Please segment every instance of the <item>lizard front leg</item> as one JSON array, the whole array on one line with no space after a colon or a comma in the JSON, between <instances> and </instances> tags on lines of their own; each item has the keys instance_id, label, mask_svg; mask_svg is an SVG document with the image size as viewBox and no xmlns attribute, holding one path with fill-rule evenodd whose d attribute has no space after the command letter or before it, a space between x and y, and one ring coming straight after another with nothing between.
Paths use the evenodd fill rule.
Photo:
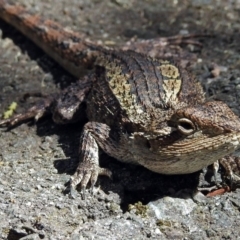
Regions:
<instances>
[{"instance_id":1,"label":"lizard front leg","mask_svg":"<svg viewBox=\"0 0 240 240\"><path fill-rule=\"evenodd\" d=\"M50 98L50 96L37 102L33 107L29 108L26 112L14 115L13 117L1 120L0 121L0 126L4 126L11 127L16 125L24 121L34 118L35 122L36 121L46 115L49 115L51 112L50 108L54 100L54 98L52 95Z\"/></svg>"},{"instance_id":2,"label":"lizard front leg","mask_svg":"<svg viewBox=\"0 0 240 240\"><path fill-rule=\"evenodd\" d=\"M99 146L106 152L117 151L117 143L115 139L111 135L111 130L109 126L105 124L96 122L88 122L84 127L83 131L81 135L80 144L79 154L80 158L80 162L75 173L71 178L70 182L70 186L71 192L76 185L80 184L84 195L84 193L87 185L89 182L92 188L95 184L99 175L105 175L111 178L112 174L111 171L105 168L101 168L99 165Z\"/></svg>"},{"instance_id":3,"label":"lizard front leg","mask_svg":"<svg viewBox=\"0 0 240 240\"><path fill-rule=\"evenodd\" d=\"M84 115L81 115L81 105L90 89L92 84L92 78L86 76L85 78L76 82L72 84L68 87L58 94L54 94L50 96L47 96L39 101L32 107L25 112L16 115L11 118L7 119L0 120L0 126L13 126L27 120L34 118L36 122L41 117L52 114L52 119L53 117L54 122L61 124L78 121Z\"/></svg>"}]
</instances>

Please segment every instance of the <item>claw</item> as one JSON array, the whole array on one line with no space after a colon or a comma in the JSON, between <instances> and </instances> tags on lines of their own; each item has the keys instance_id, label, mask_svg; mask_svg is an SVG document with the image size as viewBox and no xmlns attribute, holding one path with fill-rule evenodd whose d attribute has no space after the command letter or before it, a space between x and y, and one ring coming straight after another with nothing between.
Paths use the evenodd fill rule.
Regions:
<instances>
[{"instance_id":1,"label":"claw","mask_svg":"<svg viewBox=\"0 0 240 240\"><path fill-rule=\"evenodd\" d=\"M99 168L99 175L103 175L109 177L112 181L112 173L109 169L105 168Z\"/></svg>"},{"instance_id":2,"label":"claw","mask_svg":"<svg viewBox=\"0 0 240 240\"><path fill-rule=\"evenodd\" d=\"M85 200L86 196L86 188L84 186L81 190L82 199Z\"/></svg>"},{"instance_id":3,"label":"claw","mask_svg":"<svg viewBox=\"0 0 240 240\"><path fill-rule=\"evenodd\" d=\"M91 171L87 171L84 175L81 182L81 189L86 189L87 184L88 184L91 177L92 173Z\"/></svg>"},{"instance_id":4,"label":"claw","mask_svg":"<svg viewBox=\"0 0 240 240\"><path fill-rule=\"evenodd\" d=\"M70 185L69 197L73 199L77 198L76 197L76 190L72 187Z\"/></svg>"},{"instance_id":5,"label":"claw","mask_svg":"<svg viewBox=\"0 0 240 240\"><path fill-rule=\"evenodd\" d=\"M94 190L94 186L93 184L90 188L90 194L93 195Z\"/></svg>"}]
</instances>

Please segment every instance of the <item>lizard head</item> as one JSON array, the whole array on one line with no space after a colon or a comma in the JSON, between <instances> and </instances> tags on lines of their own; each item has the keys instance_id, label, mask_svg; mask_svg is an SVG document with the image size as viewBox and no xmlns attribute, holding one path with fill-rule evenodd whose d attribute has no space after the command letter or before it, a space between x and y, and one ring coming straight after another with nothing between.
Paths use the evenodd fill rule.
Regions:
<instances>
[{"instance_id":1,"label":"lizard head","mask_svg":"<svg viewBox=\"0 0 240 240\"><path fill-rule=\"evenodd\" d=\"M172 130L168 135L160 136L155 139L149 140L151 150L159 156L158 161L164 161L164 168L162 164L154 164L154 170L150 163L148 163L144 166L156 172L168 174L182 174L195 172L209 165L240 148L240 120L225 103L214 101L200 105L184 107L175 111L172 115L168 124Z\"/></svg>"}]
</instances>

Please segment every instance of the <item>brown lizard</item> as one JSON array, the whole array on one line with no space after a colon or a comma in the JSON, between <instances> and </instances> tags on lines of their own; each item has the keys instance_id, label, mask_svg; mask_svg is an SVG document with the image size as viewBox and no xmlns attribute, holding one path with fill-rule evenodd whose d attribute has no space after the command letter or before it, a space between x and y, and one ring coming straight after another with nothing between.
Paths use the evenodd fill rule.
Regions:
<instances>
[{"instance_id":1,"label":"brown lizard","mask_svg":"<svg viewBox=\"0 0 240 240\"><path fill-rule=\"evenodd\" d=\"M75 174L71 177L70 184L72 190L79 183L84 191L88 183L93 187L100 174L111 176L111 172L99 166L99 148L111 156L121 161L142 165L152 171L163 174L185 174L195 172L213 163L217 166L218 159L233 180L240 181L239 176L232 171L232 163L240 165L239 159L231 156L234 151L240 148L240 120L230 109L227 105L219 101L206 102L201 84L185 69L174 60L160 60L134 51L109 49L95 44L84 39L82 34L71 32L53 21L45 20L37 15L33 15L22 7L12 4L5 0L0 0L0 18L14 26L34 42L68 71L80 80L71 85L61 93L47 98L25 112L8 119L0 121L0 126L10 126L31 118L39 119L44 115L51 113L54 121L61 124L79 120L85 111L89 121L85 125L81 135L79 152L80 162ZM90 73L82 76L83 68L92 69Z\"/></svg>"}]
</instances>

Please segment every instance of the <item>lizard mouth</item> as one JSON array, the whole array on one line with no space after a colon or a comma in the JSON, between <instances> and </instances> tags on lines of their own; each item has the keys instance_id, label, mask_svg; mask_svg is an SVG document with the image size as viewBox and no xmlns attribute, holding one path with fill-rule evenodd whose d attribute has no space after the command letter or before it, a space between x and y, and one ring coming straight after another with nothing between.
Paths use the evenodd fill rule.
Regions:
<instances>
[{"instance_id":1,"label":"lizard mouth","mask_svg":"<svg viewBox=\"0 0 240 240\"><path fill-rule=\"evenodd\" d=\"M160 149L161 152L163 148L164 149L168 152L177 151L184 153L196 152L205 151L211 151L215 150L224 151L224 150L227 152L232 149L233 151L236 149L240 148L240 132L238 133L227 133L211 137L200 132L196 132L195 136L193 135L182 140L177 141L174 143L165 147Z\"/></svg>"},{"instance_id":2,"label":"lizard mouth","mask_svg":"<svg viewBox=\"0 0 240 240\"><path fill-rule=\"evenodd\" d=\"M162 147L159 145L155 152L156 154L155 158L149 159L143 163L145 167L155 172L169 175L174 174L186 174L196 172L224 157L234 152L240 148L240 133L227 133L222 135L218 135L210 138L208 136L202 135L201 137L191 138L187 138Z\"/></svg>"},{"instance_id":3,"label":"lizard mouth","mask_svg":"<svg viewBox=\"0 0 240 240\"><path fill-rule=\"evenodd\" d=\"M151 151L156 152L165 152L170 155L174 155L181 154L190 154L191 152L210 151L219 149L228 152L228 149L234 149L233 150L240 148L240 132L236 132L224 133L216 135L209 134L202 131L197 131L190 135L184 135L176 129L171 134L163 136L156 137L155 139L148 139L148 144Z\"/></svg>"}]
</instances>

